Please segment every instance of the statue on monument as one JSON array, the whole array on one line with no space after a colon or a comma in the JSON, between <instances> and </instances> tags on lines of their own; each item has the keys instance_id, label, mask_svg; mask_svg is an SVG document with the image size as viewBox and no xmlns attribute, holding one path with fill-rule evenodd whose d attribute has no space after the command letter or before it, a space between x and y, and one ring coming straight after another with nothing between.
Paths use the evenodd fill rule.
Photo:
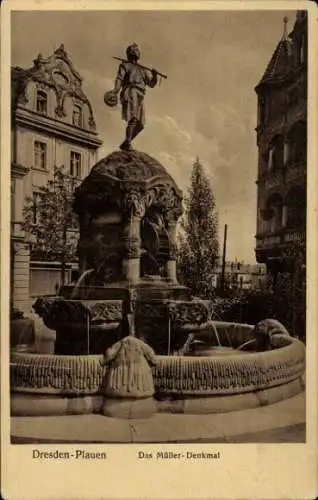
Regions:
<instances>
[{"instance_id":1,"label":"statue on monument","mask_svg":"<svg viewBox=\"0 0 318 500\"><path fill-rule=\"evenodd\" d=\"M118 58L121 62L116 76L114 89L105 93L104 100L107 105L112 107L117 105L118 99L117 97L120 92L120 100L122 107L122 119L127 122L125 139L120 146L120 150L129 151L133 149L131 143L134 138L143 130L145 123L145 117L144 98L147 86L153 88L158 84L158 75L166 79L166 75L161 74L157 70L148 68L139 64L140 52L138 45L134 43L126 48L127 60Z\"/></svg>"}]
</instances>

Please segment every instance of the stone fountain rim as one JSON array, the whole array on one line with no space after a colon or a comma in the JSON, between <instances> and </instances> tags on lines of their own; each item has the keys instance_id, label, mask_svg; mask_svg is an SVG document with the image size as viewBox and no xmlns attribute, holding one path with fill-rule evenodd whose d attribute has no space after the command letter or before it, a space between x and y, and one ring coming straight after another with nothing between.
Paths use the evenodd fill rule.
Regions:
<instances>
[{"instance_id":1,"label":"stone fountain rim","mask_svg":"<svg viewBox=\"0 0 318 500\"><path fill-rule=\"evenodd\" d=\"M163 393L195 395L217 395L235 394L263 389L284 384L303 375L305 368L305 348L301 341L286 335L275 335L282 340L290 344L268 351L229 355L225 357L215 356L172 356L156 355L158 363L153 372L156 389ZM104 355L84 355L72 356L13 352L11 356L11 391L23 393L83 395L102 393L108 365L104 360ZM202 366L209 374L210 382L205 378L201 382ZM198 378L196 384L191 382L193 374L197 374ZM74 374L74 378L69 377L70 372Z\"/></svg>"}]
</instances>

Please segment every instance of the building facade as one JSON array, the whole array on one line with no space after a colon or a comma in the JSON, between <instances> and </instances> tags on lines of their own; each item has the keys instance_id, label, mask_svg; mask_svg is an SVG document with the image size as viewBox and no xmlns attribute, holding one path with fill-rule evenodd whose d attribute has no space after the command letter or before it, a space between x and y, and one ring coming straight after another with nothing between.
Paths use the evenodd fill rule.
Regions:
<instances>
[{"instance_id":1,"label":"building facade","mask_svg":"<svg viewBox=\"0 0 318 500\"><path fill-rule=\"evenodd\" d=\"M97 160L98 149L102 143L98 137L92 107L82 88L82 78L74 68L62 44L52 55L44 59L40 53L29 70L12 66L11 78L12 94L11 173L11 301L15 307L25 311L29 310L35 296L53 293L58 280L60 264L56 262L34 262L22 228L24 206L27 198L35 198L41 186L45 186L53 175L54 167L61 167L77 182L86 177Z\"/></svg>"},{"instance_id":2,"label":"building facade","mask_svg":"<svg viewBox=\"0 0 318 500\"><path fill-rule=\"evenodd\" d=\"M284 19L284 33L275 50L260 82L255 89L258 99L258 122L256 130L258 151L257 208L256 260L266 264L268 271L275 275L279 270L289 266L286 256L290 247L296 242L305 241L306 229L306 183L307 159L307 13L299 10L291 34L287 33L287 18Z\"/></svg>"},{"instance_id":3,"label":"building facade","mask_svg":"<svg viewBox=\"0 0 318 500\"><path fill-rule=\"evenodd\" d=\"M265 264L248 264L242 261L228 261L225 263L224 274L224 288L239 291L252 289L257 290L261 288L266 279L266 268ZM214 272L211 279L214 287L217 288L222 286L222 276L223 270L221 262Z\"/></svg>"}]
</instances>

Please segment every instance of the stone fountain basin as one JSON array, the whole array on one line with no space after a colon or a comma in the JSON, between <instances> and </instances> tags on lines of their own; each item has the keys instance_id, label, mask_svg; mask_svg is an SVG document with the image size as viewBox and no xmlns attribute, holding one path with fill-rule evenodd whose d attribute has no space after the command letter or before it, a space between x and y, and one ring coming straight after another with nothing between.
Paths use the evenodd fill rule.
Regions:
<instances>
[{"instance_id":1,"label":"stone fountain basin","mask_svg":"<svg viewBox=\"0 0 318 500\"><path fill-rule=\"evenodd\" d=\"M182 413L211 413L229 411L266 405L291 397L304 389L303 377L305 370L305 348L302 342L287 335L273 335L273 349L265 352L245 352L232 349L211 349L208 356L157 356L157 363L153 370L153 374L157 403L157 411L170 411ZM109 367L105 362L103 355L73 356L35 354L22 352L11 352L11 410L13 415L39 415L74 414L100 412L105 399L104 389ZM250 339L251 328L243 324L241 329L228 323L229 330L239 332L239 345ZM223 322L222 329L227 326Z\"/></svg>"},{"instance_id":2,"label":"stone fountain basin","mask_svg":"<svg viewBox=\"0 0 318 500\"><path fill-rule=\"evenodd\" d=\"M228 356L232 355L237 352L233 347L225 346L208 346L204 344L195 344L194 348L189 352L190 357L191 356L197 356L201 357L203 356L207 357L220 356ZM247 354L246 351L245 354Z\"/></svg>"}]
</instances>

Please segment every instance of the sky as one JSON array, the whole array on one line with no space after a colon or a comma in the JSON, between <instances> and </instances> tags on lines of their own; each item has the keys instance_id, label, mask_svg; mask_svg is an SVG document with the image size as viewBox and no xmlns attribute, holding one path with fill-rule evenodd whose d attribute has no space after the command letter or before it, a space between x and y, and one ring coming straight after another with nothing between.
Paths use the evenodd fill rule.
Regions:
<instances>
[{"instance_id":1,"label":"sky","mask_svg":"<svg viewBox=\"0 0 318 500\"><path fill-rule=\"evenodd\" d=\"M62 43L74 66L83 78L83 88L93 107L99 135L103 143L99 154L100 158L117 149L124 137L125 126L119 108L109 108L103 103L104 92L113 88L118 65L111 56L125 57L125 48L135 41L141 48L140 63L157 69L169 77L159 85L148 91L145 99L146 113L146 128L136 139L134 147L153 156L164 166L185 193L188 187L193 163L198 156L209 178L214 195L219 216L219 237L222 248L224 224L228 224L227 260L242 260L249 263L255 263L256 201L257 151L256 141L257 101L254 89L264 72L273 52L283 33L283 17L288 15L290 32L295 19L295 11L165 11L72 11L16 12L12 14L11 34L12 46L11 63L28 69L39 52L46 58Z\"/></svg>"}]
</instances>

